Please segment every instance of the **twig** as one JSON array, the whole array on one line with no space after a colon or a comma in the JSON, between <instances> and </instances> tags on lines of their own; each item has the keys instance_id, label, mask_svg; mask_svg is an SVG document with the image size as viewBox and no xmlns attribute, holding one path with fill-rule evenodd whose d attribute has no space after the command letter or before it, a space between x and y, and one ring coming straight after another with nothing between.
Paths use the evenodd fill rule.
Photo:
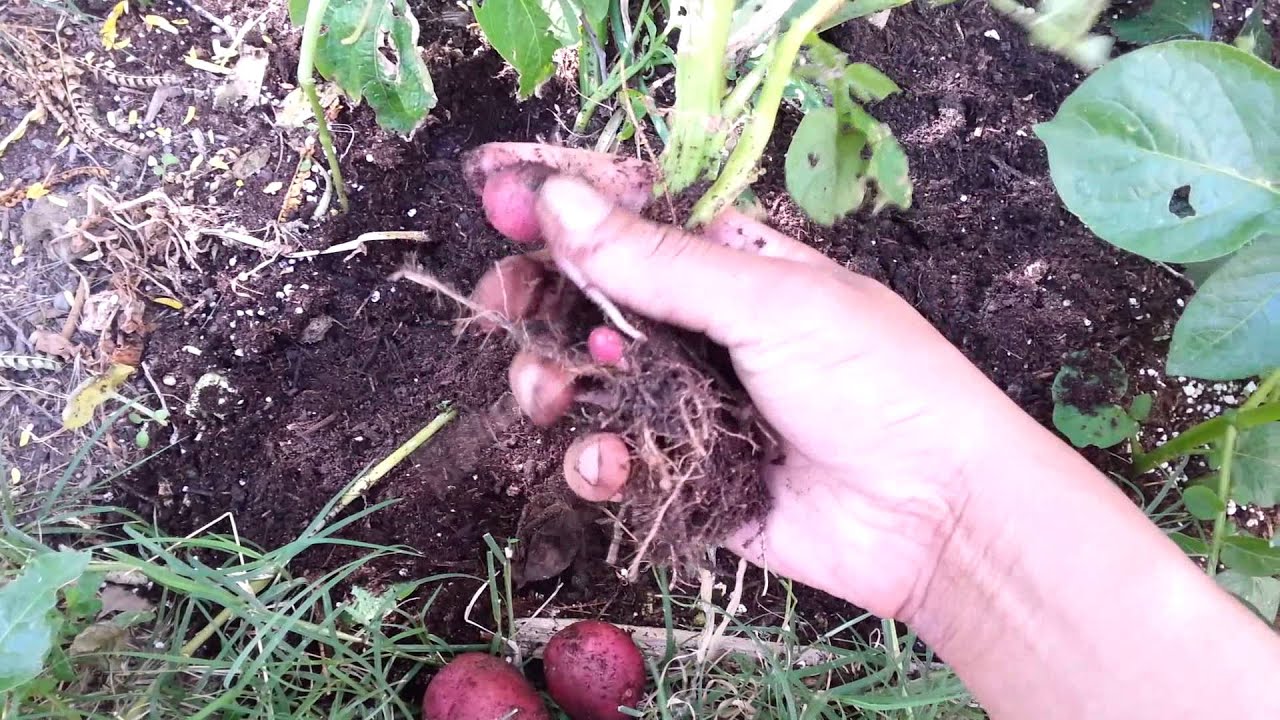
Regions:
<instances>
[{"instance_id":1,"label":"twig","mask_svg":"<svg viewBox=\"0 0 1280 720\"><path fill-rule=\"evenodd\" d=\"M547 641L558 632L579 620L570 618L522 618L517 620L516 631L512 640L520 646L523 657L540 657ZM785 644L772 641L722 635L712 643L707 656L716 660L736 654L759 658L767 653L777 657L786 657L791 648ZM644 655L659 661L667 653L668 633L666 628L645 626L619 625L618 627L629 634ZM792 662L796 666L810 666L829 661L834 658L834 654L815 648L806 648L797 654ZM695 647L702 637L702 632L674 629L670 633L677 647L685 650Z\"/></svg>"},{"instance_id":2,"label":"twig","mask_svg":"<svg viewBox=\"0 0 1280 720\"><path fill-rule=\"evenodd\" d=\"M76 330L89 290L87 278L77 272L79 276L79 281L75 295L62 329L61 334L63 339L70 341Z\"/></svg>"},{"instance_id":3,"label":"twig","mask_svg":"<svg viewBox=\"0 0 1280 720\"><path fill-rule=\"evenodd\" d=\"M330 520L370 490L378 481L432 437L457 416L457 409L449 409L439 414L416 434L376 465L366 474L360 477L344 494L325 519Z\"/></svg>"}]
</instances>

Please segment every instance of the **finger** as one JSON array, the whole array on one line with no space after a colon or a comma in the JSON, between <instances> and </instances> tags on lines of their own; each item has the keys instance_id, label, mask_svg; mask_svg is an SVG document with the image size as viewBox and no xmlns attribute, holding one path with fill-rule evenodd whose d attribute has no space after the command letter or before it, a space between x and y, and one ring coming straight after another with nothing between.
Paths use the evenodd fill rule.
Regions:
<instances>
[{"instance_id":1,"label":"finger","mask_svg":"<svg viewBox=\"0 0 1280 720\"><path fill-rule=\"evenodd\" d=\"M566 481L572 491L582 499L593 502L603 502L617 498L623 489L629 477L631 465L630 451L621 437L615 434L602 432L589 434L574 441L566 452L564 459L564 473Z\"/></svg>"},{"instance_id":2,"label":"finger","mask_svg":"<svg viewBox=\"0 0 1280 720\"><path fill-rule=\"evenodd\" d=\"M515 255L499 261L482 276L471 295L471 299L479 308L493 314L481 314L475 321L483 331L491 331L500 327L502 323L510 323L531 317L538 311L549 284L549 270L544 264L526 255Z\"/></svg>"},{"instance_id":3,"label":"finger","mask_svg":"<svg viewBox=\"0 0 1280 720\"><path fill-rule=\"evenodd\" d=\"M735 348L753 341L784 323L792 323L830 278L826 270L791 260L744 253L670 226L653 223L617 206L580 179L554 175L543 184L537 205L538 217L559 270L581 288L594 287L615 301L656 320L704 333L723 345Z\"/></svg>"},{"instance_id":4,"label":"finger","mask_svg":"<svg viewBox=\"0 0 1280 720\"><path fill-rule=\"evenodd\" d=\"M566 414L572 405L575 397L574 376L560 364L529 350L520 350L509 367L508 380L517 404L536 426L549 427Z\"/></svg>"},{"instance_id":5,"label":"finger","mask_svg":"<svg viewBox=\"0 0 1280 720\"><path fill-rule=\"evenodd\" d=\"M463 159L464 176L472 191L478 194L484 193L488 178L500 171L524 164L541 165L560 173L573 175L583 178L620 205L635 211L642 209L653 197L652 189L657 177L656 169L652 165L637 159L571 148L532 143L489 143L466 153Z\"/></svg>"},{"instance_id":6,"label":"finger","mask_svg":"<svg viewBox=\"0 0 1280 720\"><path fill-rule=\"evenodd\" d=\"M713 241L734 249L764 256L828 266L833 262L820 252L764 224L733 208L724 211L703 229L703 235Z\"/></svg>"}]
</instances>

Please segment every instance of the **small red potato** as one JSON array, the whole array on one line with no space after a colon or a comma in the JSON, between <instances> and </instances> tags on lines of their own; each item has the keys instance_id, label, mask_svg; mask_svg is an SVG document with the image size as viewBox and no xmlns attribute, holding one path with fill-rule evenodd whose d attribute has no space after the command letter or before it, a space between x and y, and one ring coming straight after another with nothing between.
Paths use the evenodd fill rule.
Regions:
<instances>
[{"instance_id":1,"label":"small red potato","mask_svg":"<svg viewBox=\"0 0 1280 720\"><path fill-rule=\"evenodd\" d=\"M517 669L497 658L481 653L466 653L456 657L433 677L423 696L423 720L494 720L511 717L515 720L550 720L550 715L538 694Z\"/></svg>"},{"instance_id":2,"label":"small red potato","mask_svg":"<svg viewBox=\"0 0 1280 720\"><path fill-rule=\"evenodd\" d=\"M612 328L604 326L600 326L593 329L589 335L587 344L589 353L595 361L604 365L617 366L621 364L626 345L624 337L617 331Z\"/></svg>"},{"instance_id":3,"label":"small red potato","mask_svg":"<svg viewBox=\"0 0 1280 720\"><path fill-rule=\"evenodd\" d=\"M539 241L542 235L535 211L535 206L538 190L550 171L546 168L529 165L520 165L491 174L486 180L483 189L482 203L490 224L501 233L517 243L529 244Z\"/></svg>"},{"instance_id":4,"label":"small red potato","mask_svg":"<svg viewBox=\"0 0 1280 720\"><path fill-rule=\"evenodd\" d=\"M554 635L544 650L544 671L549 693L573 720L626 720L628 716L618 711L619 706L635 707L643 697L647 676L644 660L639 650L626 632L606 622L588 620L573 624Z\"/></svg>"},{"instance_id":5,"label":"small red potato","mask_svg":"<svg viewBox=\"0 0 1280 720\"><path fill-rule=\"evenodd\" d=\"M558 363L527 350L518 352L509 369L509 383L518 405L534 424L543 427L551 426L568 411L575 399L574 376Z\"/></svg>"},{"instance_id":6,"label":"small red potato","mask_svg":"<svg viewBox=\"0 0 1280 720\"><path fill-rule=\"evenodd\" d=\"M484 274L471 294L471 300L479 306L499 314L507 322L520 321L533 315L538 309L547 279L547 270L544 265L526 256L518 255L505 258ZM476 322L483 331L494 331L499 326L492 319L481 316Z\"/></svg>"},{"instance_id":7,"label":"small red potato","mask_svg":"<svg viewBox=\"0 0 1280 720\"><path fill-rule=\"evenodd\" d=\"M619 495L629 478L631 463L630 452L623 440L617 434L601 432L589 434L574 441L564 455L564 473L566 481L572 491L582 499L592 502L602 502L610 500Z\"/></svg>"}]
</instances>

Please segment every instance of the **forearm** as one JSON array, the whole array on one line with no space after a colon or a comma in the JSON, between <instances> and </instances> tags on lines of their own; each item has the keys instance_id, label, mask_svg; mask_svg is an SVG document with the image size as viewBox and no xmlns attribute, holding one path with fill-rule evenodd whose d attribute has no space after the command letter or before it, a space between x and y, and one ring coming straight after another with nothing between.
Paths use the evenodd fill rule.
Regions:
<instances>
[{"instance_id":1,"label":"forearm","mask_svg":"<svg viewBox=\"0 0 1280 720\"><path fill-rule=\"evenodd\" d=\"M1279 717L1280 703L1272 689L1280 672L1280 640L1235 599L1222 592L1093 467L1043 430L1027 427L1028 444L1005 444L997 461L979 468L958 523L947 541L942 559L910 620L926 640L947 660L995 718L1103 718Z\"/></svg>"}]
</instances>

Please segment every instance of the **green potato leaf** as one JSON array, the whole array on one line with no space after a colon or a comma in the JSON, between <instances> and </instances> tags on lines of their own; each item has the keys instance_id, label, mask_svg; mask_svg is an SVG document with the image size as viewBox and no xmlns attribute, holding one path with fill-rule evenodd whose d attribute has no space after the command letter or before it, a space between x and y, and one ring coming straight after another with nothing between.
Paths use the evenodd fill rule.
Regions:
<instances>
[{"instance_id":1,"label":"green potato leaf","mask_svg":"<svg viewBox=\"0 0 1280 720\"><path fill-rule=\"evenodd\" d=\"M1132 19L1118 20L1112 23L1113 34L1118 40L1135 44L1146 45L1179 38L1196 38L1210 40L1213 28L1213 12L1209 0L1156 0L1146 12Z\"/></svg>"},{"instance_id":2,"label":"green potato leaf","mask_svg":"<svg viewBox=\"0 0 1280 720\"><path fill-rule=\"evenodd\" d=\"M1235 463L1232 481L1232 496L1238 503L1269 507L1280 505L1280 423L1271 423L1244 430L1238 438L1235 454Z\"/></svg>"},{"instance_id":3,"label":"green potato leaf","mask_svg":"<svg viewBox=\"0 0 1280 720\"><path fill-rule=\"evenodd\" d=\"M1250 13L1233 43L1237 47L1256 56L1265 62L1270 63L1273 52L1273 39L1268 29L1263 22L1263 0L1259 0Z\"/></svg>"},{"instance_id":4,"label":"green potato leaf","mask_svg":"<svg viewBox=\"0 0 1280 720\"><path fill-rule=\"evenodd\" d=\"M1251 577L1232 570L1227 570L1217 574L1214 578L1218 585L1241 600L1269 624L1274 623L1280 610L1280 579L1268 577Z\"/></svg>"},{"instance_id":5,"label":"green potato leaf","mask_svg":"<svg viewBox=\"0 0 1280 720\"><path fill-rule=\"evenodd\" d=\"M1140 423L1144 422L1148 419L1153 408L1154 398L1150 393L1143 393L1136 396L1131 403L1128 413L1136 422Z\"/></svg>"},{"instance_id":6,"label":"green potato leaf","mask_svg":"<svg viewBox=\"0 0 1280 720\"><path fill-rule=\"evenodd\" d=\"M1225 538L1221 554L1221 562L1231 569L1251 577L1267 577L1280 574L1280 548L1274 548L1265 540L1248 536L1230 536Z\"/></svg>"},{"instance_id":7,"label":"green potato leaf","mask_svg":"<svg viewBox=\"0 0 1280 720\"><path fill-rule=\"evenodd\" d=\"M1280 127L1274 121L1280 109L1280 72L1239 49L1224 44L1195 41L1176 41L1144 48L1111 61L1084 81L1065 101L1052 121L1038 125L1034 130L1047 147L1052 179L1065 205L1105 241L1151 259L1176 262L1204 261L1230 253L1280 224Z\"/></svg>"},{"instance_id":8,"label":"green potato leaf","mask_svg":"<svg viewBox=\"0 0 1280 720\"><path fill-rule=\"evenodd\" d=\"M57 604L57 593L59 589L76 581L87 568L90 558L88 553L68 551L42 553L31 558L17 578L0 588L0 692L6 692L36 677L42 670L61 620L53 614Z\"/></svg>"},{"instance_id":9,"label":"green potato leaf","mask_svg":"<svg viewBox=\"0 0 1280 720\"><path fill-rule=\"evenodd\" d=\"M866 182L862 175L868 162L861 155L867 138L855 128L842 126L835 110L823 107L807 112L793 137L785 159L785 175L788 190L799 206L818 224L830 225L862 204L866 191Z\"/></svg>"},{"instance_id":10,"label":"green potato leaf","mask_svg":"<svg viewBox=\"0 0 1280 720\"><path fill-rule=\"evenodd\" d=\"M1203 485L1194 485L1186 489L1183 494L1183 501L1189 513L1194 517L1200 520L1212 520L1225 510L1225 505L1213 490Z\"/></svg>"},{"instance_id":11,"label":"green potato leaf","mask_svg":"<svg viewBox=\"0 0 1280 720\"><path fill-rule=\"evenodd\" d=\"M1232 380L1261 375L1280 367L1280 235L1260 238L1236 253L1204 282L1177 323L1170 346L1167 367L1170 374L1213 380Z\"/></svg>"},{"instance_id":12,"label":"green potato leaf","mask_svg":"<svg viewBox=\"0 0 1280 720\"><path fill-rule=\"evenodd\" d=\"M1075 447L1082 448L1090 446L1105 448L1116 445L1133 435L1138 430L1138 424L1124 408L1106 398L1119 399L1127 392L1128 382L1123 366L1111 355L1095 351L1084 351L1071 354L1055 378L1051 391L1054 403L1053 421L1055 426Z\"/></svg>"},{"instance_id":13,"label":"green potato leaf","mask_svg":"<svg viewBox=\"0 0 1280 720\"><path fill-rule=\"evenodd\" d=\"M873 66L865 63L852 63L845 70L845 76L850 90L857 99L863 102L873 102L881 100L901 91L899 86L885 74Z\"/></svg>"},{"instance_id":14,"label":"green potato leaf","mask_svg":"<svg viewBox=\"0 0 1280 720\"><path fill-rule=\"evenodd\" d=\"M487 0L475 8L475 18L491 45L519 73L518 94L521 99L529 97L554 72L553 55L563 45L553 32L552 21L538 0Z\"/></svg>"},{"instance_id":15,"label":"green potato leaf","mask_svg":"<svg viewBox=\"0 0 1280 720\"><path fill-rule=\"evenodd\" d=\"M437 100L431 78L418 46L419 26L417 20L408 9L405 0L331 0L325 14L325 26L318 39L315 56L315 67L322 76L336 83L353 102L365 101L373 108L378 124L385 129L407 135L411 134L421 126Z\"/></svg>"},{"instance_id":16,"label":"green potato leaf","mask_svg":"<svg viewBox=\"0 0 1280 720\"><path fill-rule=\"evenodd\" d=\"M1180 532L1172 532L1167 535L1183 552L1190 556L1206 556L1209 551L1208 543L1199 538L1192 537Z\"/></svg>"}]
</instances>

